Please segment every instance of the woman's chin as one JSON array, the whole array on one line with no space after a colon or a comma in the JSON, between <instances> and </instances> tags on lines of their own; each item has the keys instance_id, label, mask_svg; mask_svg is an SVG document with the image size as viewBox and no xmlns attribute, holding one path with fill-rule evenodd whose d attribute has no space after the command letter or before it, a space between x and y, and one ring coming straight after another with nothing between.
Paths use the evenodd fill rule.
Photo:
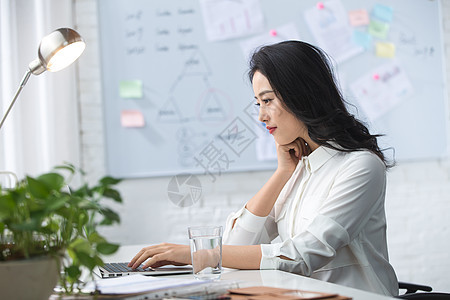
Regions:
<instances>
[{"instance_id":1,"label":"woman's chin","mask_svg":"<svg viewBox=\"0 0 450 300\"><path fill-rule=\"evenodd\" d=\"M274 139L277 144L281 146L284 146L292 143L297 139L292 140L284 138L274 136Z\"/></svg>"}]
</instances>

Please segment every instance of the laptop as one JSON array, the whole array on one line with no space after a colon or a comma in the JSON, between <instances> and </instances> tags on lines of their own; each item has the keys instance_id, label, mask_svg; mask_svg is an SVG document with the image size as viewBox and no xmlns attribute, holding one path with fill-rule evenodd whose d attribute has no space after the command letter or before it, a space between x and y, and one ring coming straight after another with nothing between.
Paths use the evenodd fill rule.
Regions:
<instances>
[{"instance_id":1,"label":"laptop","mask_svg":"<svg viewBox=\"0 0 450 300\"><path fill-rule=\"evenodd\" d=\"M98 276L102 278L111 278L135 274L149 275L154 276L164 275L187 274L192 273L192 266L164 266L157 268L152 268L142 269L141 265L138 269L133 269L129 267L127 261L122 263L105 263L105 265L101 267L100 266L93 272Z\"/></svg>"}]
</instances>

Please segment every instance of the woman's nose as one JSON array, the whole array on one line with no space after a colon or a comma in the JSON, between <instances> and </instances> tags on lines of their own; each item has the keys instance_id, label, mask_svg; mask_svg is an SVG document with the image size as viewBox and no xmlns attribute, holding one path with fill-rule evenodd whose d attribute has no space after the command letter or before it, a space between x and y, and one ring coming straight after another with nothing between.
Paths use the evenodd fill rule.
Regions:
<instances>
[{"instance_id":1,"label":"woman's nose","mask_svg":"<svg viewBox=\"0 0 450 300\"><path fill-rule=\"evenodd\" d=\"M265 108L260 106L259 111L258 120L261 122L267 123L266 122L268 119L268 115Z\"/></svg>"}]
</instances>

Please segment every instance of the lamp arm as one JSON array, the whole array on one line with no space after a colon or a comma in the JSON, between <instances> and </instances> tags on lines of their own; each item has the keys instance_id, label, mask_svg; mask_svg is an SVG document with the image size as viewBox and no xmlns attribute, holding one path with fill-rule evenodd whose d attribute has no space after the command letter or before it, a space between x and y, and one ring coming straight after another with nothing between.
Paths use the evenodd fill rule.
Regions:
<instances>
[{"instance_id":1,"label":"lamp arm","mask_svg":"<svg viewBox=\"0 0 450 300\"><path fill-rule=\"evenodd\" d=\"M30 69L25 73L25 74L19 86L18 90L17 90L11 103L5 114L0 123L0 130L2 127L4 122L18 97L21 91L27 82L29 78L32 73Z\"/></svg>"}]
</instances>

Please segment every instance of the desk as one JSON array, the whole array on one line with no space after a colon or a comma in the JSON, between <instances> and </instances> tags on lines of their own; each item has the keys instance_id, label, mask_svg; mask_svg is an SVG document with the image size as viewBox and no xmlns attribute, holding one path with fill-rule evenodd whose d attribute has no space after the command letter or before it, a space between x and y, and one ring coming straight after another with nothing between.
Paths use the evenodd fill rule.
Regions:
<instances>
[{"instance_id":1,"label":"desk","mask_svg":"<svg viewBox=\"0 0 450 300\"><path fill-rule=\"evenodd\" d=\"M239 281L239 287L254 286L267 286L292 289L298 289L323 292L336 293L351 297L355 300L386 300L395 298L384 296L363 291L306 277L278 270L238 270L225 268L223 273L220 279ZM134 245L130 246L123 246L114 254L104 259L105 262L129 261L138 251L147 245ZM192 278L192 275L176 275L177 278Z\"/></svg>"}]
</instances>

